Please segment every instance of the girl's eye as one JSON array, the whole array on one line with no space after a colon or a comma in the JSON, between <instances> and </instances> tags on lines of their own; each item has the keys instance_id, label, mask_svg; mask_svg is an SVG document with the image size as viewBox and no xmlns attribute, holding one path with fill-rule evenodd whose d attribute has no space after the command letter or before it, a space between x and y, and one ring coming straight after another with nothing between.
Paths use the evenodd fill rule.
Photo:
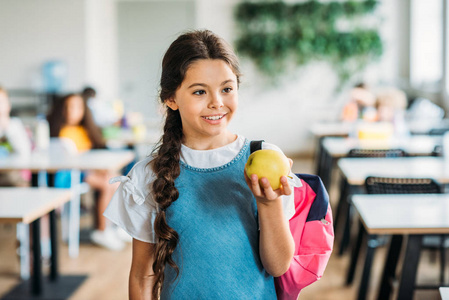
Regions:
<instances>
[{"instance_id":1,"label":"girl's eye","mask_svg":"<svg viewBox=\"0 0 449 300\"><path fill-rule=\"evenodd\" d=\"M192 94L199 95L204 95L206 93L205 90L199 90L197 91L196 91Z\"/></svg>"},{"instance_id":2,"label":"girl's eye","mask_svg":"<svg viewBox=\"0 0 449 300\"><path fill-rule=\"evenodd\" d=\"M232 88L228 88L230 87L223 89L223 92L228 93L230 93L232 90Z\"/></svg>"}]
</instances>

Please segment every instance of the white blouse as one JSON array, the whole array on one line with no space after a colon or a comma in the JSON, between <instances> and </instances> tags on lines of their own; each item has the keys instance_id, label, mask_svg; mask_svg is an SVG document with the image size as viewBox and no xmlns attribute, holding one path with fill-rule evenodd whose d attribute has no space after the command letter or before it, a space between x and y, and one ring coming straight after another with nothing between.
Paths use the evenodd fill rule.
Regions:
<instances>
[{"instance_id":1,"label":"white blouse","mask_svg":"<svg viewBox=\"0 0 449 300\"><path fill-rule=\"evenodd\" d=\"M122 228L135 239L145 242L152 243L158 242L153 228L154 221L158 210L158 204L152 199L152 195L150 191L150 184L154 179L154 175L148 165L152 157L148 157L135 164L127 176L121 176L110 179L110 183L121 182L103 215ZM245 143L245 138L239 135L235 141L222 147L210 150L197 150L191 149L182 144L181 149L181 160L185 163L193 167L200 168L212 168L224 165L230 162L240 151ZM287 196L283 196L283 208L285 217L289 220L295 214L294 197L293 191L292 194ZM298 187L302 186L300 179L296 177L293 173L290 173L289 183L293 187ZM282 152L277 146L263 142L262 149L270 149Z\"/></svg>"}]
</instances>

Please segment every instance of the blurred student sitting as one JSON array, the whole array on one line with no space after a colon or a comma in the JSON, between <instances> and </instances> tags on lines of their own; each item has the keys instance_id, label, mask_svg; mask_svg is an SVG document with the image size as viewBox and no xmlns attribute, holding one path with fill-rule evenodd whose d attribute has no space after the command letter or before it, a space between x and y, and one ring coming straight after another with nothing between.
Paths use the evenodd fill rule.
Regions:
<instances>
[{"instance_id":1,"label":"blurred student sitting","mask_svg":"<svg viewBox=\"0 0 449 300\"><path fill-rule=\"evenodd\" d=\"M398 113L400 114L404 113L407 107L407 99L406 95L403 91L393 87L385 88L380 90L377 94L377 103L376 103L378 114L378 120L381 121L394 121L394 120Z\"/></svg>"},{"instance_id":2,"label":"blurred student sitting","mask_svg":"<svg viewBox=\"0 0 449 300\"><path fill-rule=\"evenodd\" d=\"M24 157L29 157L31 150L31 142L23 124L19 118L10 117L11 106L8 94L6 90L0 87L0 157L6 156L12 153L16 155L20 155ZM0 186L25 186L29 185L29 181L23 176L23 172L17 171L11 171L9 172L0 172Z\"/></svg>"},{"instance_id":3,"label":"blurred student sitting","mask_svg":"<svg viewBox=\"0 0 449 300\"><path fill-rule=\"evenodd\" d=\"M350 92L350 100L346 104L343 109L342 114L342 120L351 122L356 120L361 119L365 121L375 121L376 117L376 111L375 106L376 102L376 98L365 83L358 83Z\"/></svg>"},{"instance_id":4,"label":"blurred student sitting","mask_svg":"<svg viewBox=\"0 0 449 300\"><path fill-rule=\"evenodd\" d=\"M73 141L79 152L87 151L91 149L100 148L104 148L105 144L100 129L95 123L92 117L91 112L86 103L80 95L76 94L69 94L54 104L53 108L47 118L50 126L50 136L53 137L67 138ZM120 176L118 174L107 171L92 171L84 174L84 181L88 183L91 187L99 191L97 214L98 226L91 235L91 240L96 244L112 250L121 250L124 246L125 236L113 229L112 224L108 224L106 218L102 215L118 185L110 185L108 182L111 177Z\"/></svg>"}]
</instances>

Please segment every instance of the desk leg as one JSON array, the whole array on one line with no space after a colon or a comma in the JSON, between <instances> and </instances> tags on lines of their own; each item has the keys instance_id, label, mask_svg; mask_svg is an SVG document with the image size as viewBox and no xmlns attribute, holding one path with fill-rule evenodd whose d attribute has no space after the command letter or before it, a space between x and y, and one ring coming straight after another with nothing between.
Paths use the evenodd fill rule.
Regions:
<instances>
[{"instance_id":1,"label":"desk leg","mask_svg":"<svg viewBox=\"0 0 449 300\"><path fill-rule=\"evenodd\" d=\"M42 268L41 259L40 226L40 219L36 219L32 224L32 232L33 254L33 274L31 280L31 284L32 284L31 288L33 295L38 295L42 294Z\"/></svg>"},{"instance_id":2,"label":"desk leg","mask_svg":"<svg viewBox=\"0 0 449 300\"><path fill-rule=\"evenodd\" d=\"M50 276L50 280L54 281L58 279L58 241L57 228L56 215L55 210L53 210L49 213L50 223L50 230L51 252L51 257Z\"/></svg>"},{"instance_id":3,"label":"desk leg","mask_svg":"<svg viewBox=\"0 0 449 300\"><path fill-rule=\"evenodd\" d=\"M417 270L419 261L423 235L410 235L408 239L407 245L401 276L400 283L399 287L398 300L407 300L413 298L414 289L416 278Z\"/></svg>"},{"instance_id":4,"label":"desk leg","mask_svg":"<svg viewBox=\"0 0 449 300\"><path fill-rule=\"evenodd\" d=\"M357 264L362 244L365 234L366 233L363 225L361 221L359 221L359 229L357 238L356 243L353 248L353 252L352 252L350 264L346 280L346 284L349 285L353 282L355 271Z\"/></svg>"},{"instance_id":5,"label":"desk leg","mask_svg":"<svg viewBox=\"0 0 449 300\"><path fill-rule=\"evenodd\" d=\"M368 288L371 271L372 262L374 257L375 251L378 245L377 239L377 235L369 235L368 238L367 248L365 261L358 295L358 300L362 300L366 299L367 292Z\"/></svg>"},{"instance_id":6,"label":"desk leg","mask_svg":"<svg viewBox=\"0 0 449 300\"><path fill-rule=\"evenodd\" d=\"M80 223L80 190L81 172L78 170L71 170L71 188L73 192L72 198L70 202L70 209L69 232L69 255L72 257L78 257L79 251L79 245Z\"/></svg>"},{"instance_id":7,"label":"desk leg","mask_svg":"<svg viewBox=\"0 0 449 300\"><path fill-rule=\"evenodd\" d=\"M20 262L20 273L21 279L26 280L30 278L30 246L29 241L30 237L29 232L29 224L19 223L16 226L17 234L17 238L20 244L19 250Z\"/></svg>"},{"instance_id":8,"label":"desk leg","mask_svg":"<svg viewBox=\"0 0 449 300\"><path fill-rule=\"evenodd\" d=\"M320 176L322 179L323 183L328 190L330 189L332 180L332 173L334 161L333 157L323 148L322 151L322 164L321 169L322 174Z\"/></svg>"},{"instance_id":9,"label":"desk leg","mask_svg":"<svg viewBox=\"0 0 449 300\"><path fill-rule=\"evenodd\" d=\"M315 167L317 175L320 176L322 172L322 159L323 153L322 142L322 138L318 138L317 142L317 146L315 154L315 159L316 167Z\"/></svg>"},{"instance_id":10,"label":"desk leg","mask_svg":"<svg viewBox=\"0 0 449 300\"><path fill-rule=\"evenodd\" d=\"M341 216L345 208L347 193L348 195L347 189L348 191L349 186L346 179L342 176L340 183L340 193L336 211L334 221L334 234L336 235L337 228L339 225L338 223L340 222Z\"/></svg>"},{"instance_id":11,"label":"desk leg","mask_svg":"<svg viewBox=\"0 0 449 300\"><path fill-rule=\"evenodd\" d=\"M391 241L387 257L385 263L382 277L380 290L377 299L380 300L389 299L390 297L392 287L391 283L395 276L396 268L397 264L400 254L402 245L403 237L402 235L393 235Z\"/></svg>"}]
</instances>

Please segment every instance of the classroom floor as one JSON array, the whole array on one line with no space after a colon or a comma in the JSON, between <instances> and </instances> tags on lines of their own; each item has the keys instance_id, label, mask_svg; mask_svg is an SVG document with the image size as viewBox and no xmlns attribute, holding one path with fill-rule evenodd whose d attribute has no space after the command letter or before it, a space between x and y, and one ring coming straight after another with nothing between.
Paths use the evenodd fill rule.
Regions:
<instances>
[{"instance_id":1,"label":"classroom floor","mask_svg":"<svg viewBox=\"0 0 449 300\"><path fill-rule=\"evenodd\" d=\"M79 257L75 259L69 258L67 244L61 243L60 252L60 274L83 275L89 275L82 285L72 296L69 300L116 300L128 299L127 290L128 275L131 259L131 246L129 245L123 250L119 252L108 251L88 243L81 243ZM350 286L345 286L344 282L349 262L349 253L340 257L334 252L322 279L306 288L300 293L299 300L347 300L356 299L358 279L360 275L362 265L359 261L355 282ZM16 253L16 233L15 226L0 225L0 298L19 283L19 262ZM439 273L438 254L435 259L430 253L424 252L421 257L418 273L418 284L436 284ZM379 282L386 251L384 247L376 252L368 295L369 300L376 299ZM313 173L314 164L312 159L294 159L293 171L299 173ZM435 290L427 291L423 290L415 292L414 300L440 300L439 292ZM338 192L335 182L330 191L331 204L333 205ZM85 226L89 224L91 218L84 215L82 222ZM48 268L44 261L44 273ZM445 278L449 278L448 271Z\"/></svg>"}]
</instances>

